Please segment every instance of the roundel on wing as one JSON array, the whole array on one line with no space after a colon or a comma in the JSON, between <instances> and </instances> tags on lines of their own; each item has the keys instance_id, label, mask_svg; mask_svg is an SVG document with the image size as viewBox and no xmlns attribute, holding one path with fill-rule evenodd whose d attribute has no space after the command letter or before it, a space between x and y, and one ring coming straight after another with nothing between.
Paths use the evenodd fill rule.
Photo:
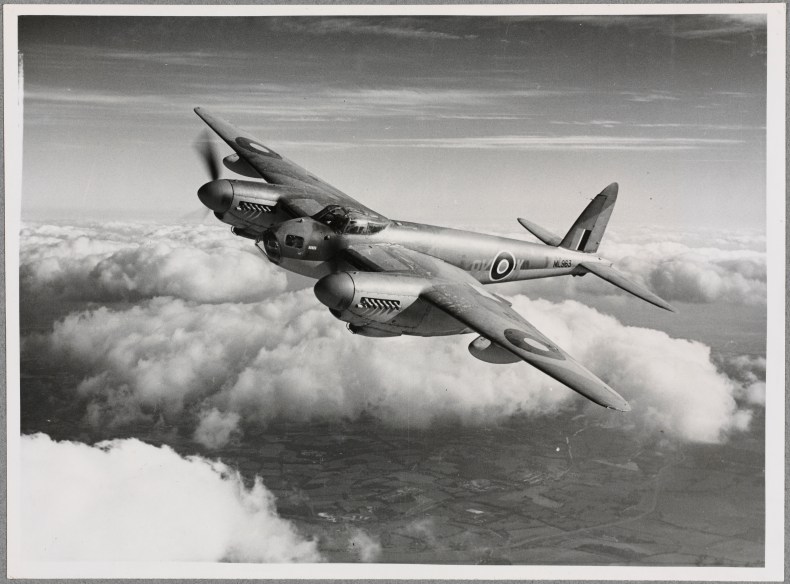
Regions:
<instances>
[{"instance_id":1,"label":"roundel on wing","mask_svg":"<svg viewBox=\"0 0 790 584\"><path fill-rule=\"evenodd\" d=\"M247 150L260 155L278 159L282 158L280 155L261 144L243 137L238 137L234 140L238 145Z\"/></svg>"},{"instance_id":2,"label":"roundel on wing","mask_svg":"<svg viewBox=\"0 0 790 584\"><path fill-rule=\"evenodd\" d=\"M491 266L490 273L490 279L493 281L499 281L508 277L514 271L516 262L513 254L507 251L502 251L497 254Z\"/></svg>"},{"instance_id":3,"label":"roundel on wing","mask_svg":"<svg viewBox=\"0 0 790 584\"><path fill-rule=\"evenodd\" d=\"M513 345L522 350L541 356L555 359L564 360L565 358L556 346L552 344L545 339L541 339L534 335L517 329L508 329L504 331L505 338Z\"/></svg>"}]
</instances>

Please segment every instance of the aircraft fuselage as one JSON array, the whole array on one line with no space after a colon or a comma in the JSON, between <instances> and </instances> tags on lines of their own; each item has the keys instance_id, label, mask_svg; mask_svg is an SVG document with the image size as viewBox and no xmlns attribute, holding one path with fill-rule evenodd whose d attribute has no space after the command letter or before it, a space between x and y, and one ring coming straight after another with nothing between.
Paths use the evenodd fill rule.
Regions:
<instances>
[{"instance_id":1,"label":"aircraft fuselage","mask_svg":"<svg viewBox=\"0 0 790 584\"><path fill-rule=\"evenodd\" d=\"M483 284L499 283L575 274L581 275L586 272L577 266L582 262L605 262L601 258L586 253L538 244L505 237L415 223L394 221L387 229L374 237L438 258L467 272Z\"/></svg>"},{"instance_id":2,"label":"aircraft fuselage","mask_svg":"<svg viewBox=\"0 0 790 584\"><path fill-rule=\"evenodd\" d=\"M339 250L354 246L385 243L404 247L444 261L467 272L479 282L485 284L509 282L567 275L582 275L586 272L578 267L580 263L600 262L611 263L591 254L533 243L510 238L424 224L400 221L392 221L388 227L373 235L338 234L337 246ZM275 263L286 270L317 279L334 272L354 268L340 253L331 259L323 260L284 258Z\"/></svg>"},{"instance_id":3,"label":"aircraft fuselage","mask_svg":"<svg viewBox=\"0 0 790 584\"><path fill-rule=\"evenodd\" d=\"M567 275L582 275L587 272L578 265L582 262L609 262L590 254L503 237L409 222L393 221L383 230L371 235L349 234L315 235L309 222L295 220L275 227L282 248L301 237L306 238L298 252L302 257L290 257L280 249L274 251L262 241L257 242L258 248L273 262L284 269L316 279L342 272L351 274L354 301L342 310L331 312L338 318L348 323L352 332L369 336L397 336L402 334L422 336L450 335L471 332L466 326L420 298L420 294L429 284L428 280L397 274L414 271L415 266L405 263L399 266L397 257L389 258L393 274L386 276L378 274L372 279L368 277L370 266L366 264L366 254L380 254L382 244L394 246L394 256L398 246L425 254L418 269L440 279L449 264L465 271L470 279L485 284L500 283ZM326 259L321 259L322 243L336 250ZM382 290L369 281L387 277L387 286ZM382 262L381 256L376 256L373 265Z\"/></svg>"}]
</instances>

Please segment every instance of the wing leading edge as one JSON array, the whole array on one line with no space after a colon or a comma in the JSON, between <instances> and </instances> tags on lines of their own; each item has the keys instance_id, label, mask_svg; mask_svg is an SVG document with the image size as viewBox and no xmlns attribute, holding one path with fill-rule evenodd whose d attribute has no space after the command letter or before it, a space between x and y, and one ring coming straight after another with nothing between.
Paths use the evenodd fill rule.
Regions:
<instances>
[{"instance_id":1,"label":"wing leading edge","mask_svg":"<svg viewBox=\"0 0 790 584\"><path fill-rule=\"evenodd\" d=\"M254 136L235 127L226 121L208 112L204 108L196 107L194 112L216 133L262 178L270 184L287 186L296 189L304 189L303 198L318 200L321 205L338 204L384 219L384 217L344 193L266 146Z\"/></svg>"}]
</instances>

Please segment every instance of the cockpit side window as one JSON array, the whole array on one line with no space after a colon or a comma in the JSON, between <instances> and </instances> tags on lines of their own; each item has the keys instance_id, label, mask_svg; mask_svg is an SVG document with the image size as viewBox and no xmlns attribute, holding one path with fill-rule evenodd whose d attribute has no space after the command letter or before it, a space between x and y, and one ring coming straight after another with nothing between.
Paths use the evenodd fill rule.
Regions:
<instances>
[{"instance_id":1,"label":"cockpit side window","mask_svg":"<svg viewBox=\"0 0 790 584\"><path fill-rule=\"evenodd\" d=\"M348 234L352 234L363 235L368 234L369 230L367 221L357 219L353 219L348 221L342 233Z\"/></svg>"},{"instance_id":2,"label":"cockpit side window","mask_svg":"<svg viewBox=\"0 0 790 584\"><path fill-rule=\"evenodd\" d=\"M387 225L387 223L377 222L370 222L368 225L368 233L373 234L377 233L383 230Z\"/></svg>"},{"instance_id":3,"label":"cockpit side window","mask_svg":"<svg viewBox=\"0 0 790 584\"><path fill-rule=\"evenodd\" d=\"M348 210L338 205L330 205L322 211L314 216L314 219L326 225L339 232L342 230L347 220Z\"/></svg>"}]
</instances>

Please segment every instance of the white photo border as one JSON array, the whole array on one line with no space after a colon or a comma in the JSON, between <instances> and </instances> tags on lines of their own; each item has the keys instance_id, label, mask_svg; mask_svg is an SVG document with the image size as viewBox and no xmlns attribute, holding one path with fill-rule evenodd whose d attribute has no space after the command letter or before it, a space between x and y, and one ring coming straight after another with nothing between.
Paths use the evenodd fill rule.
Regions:
<instances>
[{"instance_id":1,"label":"white photo border","mask_svg":"<svg viewBox=\"0 0 790 584\"><path fill-rule=\"evenodd\" d=\"M256 6L216 5L5 4L3 8L4 78L5 226L7 495L7 576L17 578L200 578L225 579L248 578L295 579L413 579L624 580L631 581L654 580L782 581L784 577L785 345L785 201L786 7L784 3L701 4L504 4L404 5L260 5ZM690 567L510 566L343 564L253 564L161 562L134 563L84 562L28 562L21 558L18 535L20 528L20 426L19 233L21 224L22 106L17 65L18 17L28 15L203 16L460 15L609 15L730 14L735 13L765 14L767 18L767 205L768 299L765 494L765 566L760 568Z\"/></svg>"}]
</instances>

